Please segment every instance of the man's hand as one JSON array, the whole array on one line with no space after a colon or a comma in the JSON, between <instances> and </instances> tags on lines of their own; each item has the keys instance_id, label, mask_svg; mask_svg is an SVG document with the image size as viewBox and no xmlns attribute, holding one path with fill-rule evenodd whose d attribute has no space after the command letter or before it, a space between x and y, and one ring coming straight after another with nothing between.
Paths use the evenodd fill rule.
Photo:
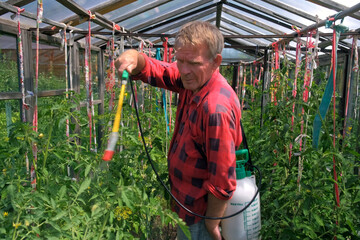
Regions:
<instances>
[{"instance_id":1,"label":"man's hand","mask_svg":"<svg viewBox=\"0 0 360 240\"><path fill-rule=\"evenodd\" d=\"M227 201L216 198L213 194L209 193L208 194L208 204L207 209L206 216L215 217L222 217L226 209L227 203ZM205 219L205 225L209 233L212 237L215 240L221 240L222 238L220 232L219 225L221 220L215 220Z\"/></svg>"},{"instance_id":2,"label":"man's hand","mask_svg":"<svg viewBox=\"0 0 360 240\"><path fill-rule=\"evenodd\" d=\"M115 61L115 67L117 70L119 74L119 76L121 76L123 71L127 70L129 74L134 75L138 74L145 66L145 60L143 56L137 51L133 49L123 52Z\"/></svg>"}]
</instances>

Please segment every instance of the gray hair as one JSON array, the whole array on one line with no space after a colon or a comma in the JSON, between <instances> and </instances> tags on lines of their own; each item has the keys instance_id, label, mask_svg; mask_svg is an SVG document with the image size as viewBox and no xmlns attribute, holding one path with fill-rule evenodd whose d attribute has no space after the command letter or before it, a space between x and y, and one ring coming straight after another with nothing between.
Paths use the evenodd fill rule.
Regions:
<instances>
[{"instance_id":1,"label":"gray hair","mask_svg":"<svg viewBox=\"0 0 360 240\"><path fill-rule=\"evenodd\" d=\"M217 54L221 54L224 46L224 38L220 31L217 27L213 25L208 22L202 21L192 21L182 26L176 36L174 48L177 50L186 45L190 44L194 46L198 46L202 44L206 44L209 49L209 59L214 59Z\"/></svg>"}]
</instances>

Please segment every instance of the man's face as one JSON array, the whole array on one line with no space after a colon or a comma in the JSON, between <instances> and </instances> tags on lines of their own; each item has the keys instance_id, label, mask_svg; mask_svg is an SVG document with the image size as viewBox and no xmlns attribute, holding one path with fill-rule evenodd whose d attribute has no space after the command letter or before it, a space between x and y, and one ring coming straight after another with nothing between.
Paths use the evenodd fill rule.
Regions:
<instances>
[{"instance_id":1,"label":"man's face","mask_svg":"<svg viewBox=\"0 0 360 240\"><path fill-rule=\"evenodd\" d=\"M214 72L218 66L214 60L209 58L208 50L205 44L198 46L186 45L177 50L176 55L177 64L181 77L181 79L185 89L189 89L194 93L198 92L201 88L211 77Z\"/></svg>"}]
</instances>

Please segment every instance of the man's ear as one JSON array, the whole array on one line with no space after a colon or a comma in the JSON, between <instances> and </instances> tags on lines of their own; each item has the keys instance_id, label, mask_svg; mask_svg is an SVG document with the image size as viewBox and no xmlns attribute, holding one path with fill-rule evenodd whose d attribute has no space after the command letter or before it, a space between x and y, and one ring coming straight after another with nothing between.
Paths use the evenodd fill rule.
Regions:
<instances>
[{"instance_id":1,"label":"man's ear","mask_svg":"<svg viewBox=\"0 0 360 240\"><path fill-rule=\"evenodd\" d=\"M222 61L222 55L221 54L217 54L215 58L214 59L214 63L216 66L216 68L220 66Z\"/></svg>"}]
</instances>

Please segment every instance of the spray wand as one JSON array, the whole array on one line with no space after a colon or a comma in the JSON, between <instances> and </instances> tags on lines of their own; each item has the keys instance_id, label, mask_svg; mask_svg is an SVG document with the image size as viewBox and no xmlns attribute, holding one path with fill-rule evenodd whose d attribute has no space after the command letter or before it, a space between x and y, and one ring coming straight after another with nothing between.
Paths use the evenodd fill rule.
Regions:
<instances>
[{"instance_id":1,"label":"spray wand","mask_svg":"<svg viewBox=\"0 0 360 240\"><path fill-rule=\"evenodd\" d=\"M122 76L122 84L116 113L115 118L113 125L112 131L109 138L108 143L107 149L105 151L102 159L105 161L110 161L112 158L115 152L115 148L117 141L119 137L119 132L118 134L120 124L121 114L124 96L125 94L125 87L129 76L128 72L124 69Z\"/></svg>"}]
</instances>

